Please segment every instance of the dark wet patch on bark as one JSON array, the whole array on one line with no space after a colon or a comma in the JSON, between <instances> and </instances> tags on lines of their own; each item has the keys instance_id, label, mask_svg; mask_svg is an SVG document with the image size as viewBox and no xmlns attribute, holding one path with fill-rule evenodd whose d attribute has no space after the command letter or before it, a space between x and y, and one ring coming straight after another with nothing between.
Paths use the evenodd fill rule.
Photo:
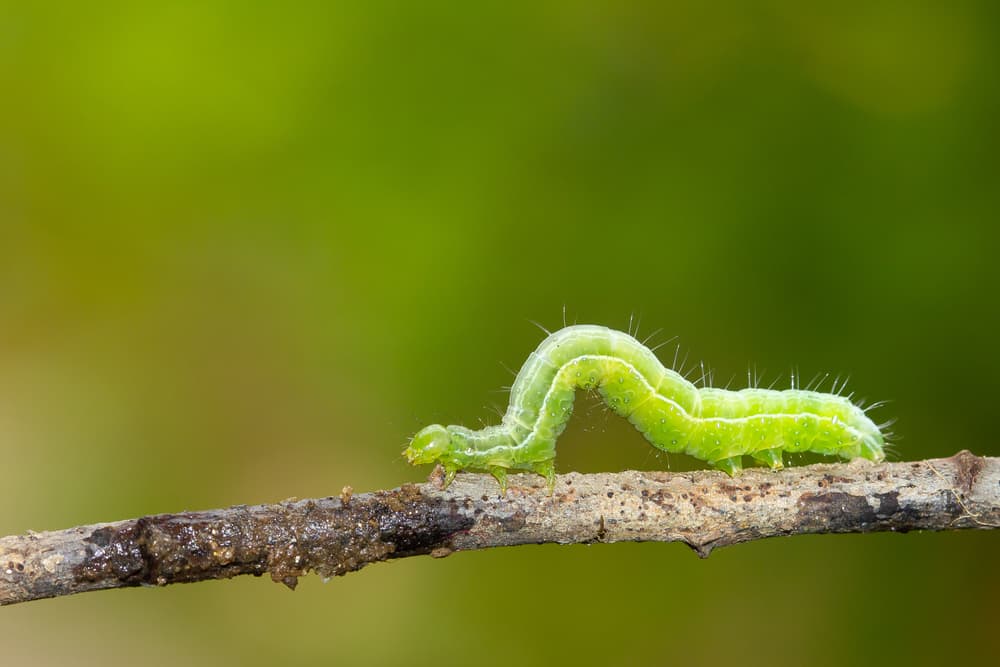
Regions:
<instances>
[{"instance_id":1,"label":"dark wet patch on bark","mask_svg":"<svg viewBox=\"0 0 1000 667\"><path fill-rule=\"evenodd\" d=\"M451 536L472 526L474 519L462 512L455 501L425 498L415 486L405 486L395 491L353 496L347 506L338 499L299 502L249 508L223 518L211 512L157 515L96 530L85 540L86 556L73 572L79 582L114 580L126 586L156 585L270 572L272 579L294 588L298 577L312 570L324 576L339 576L376 561L449 549Z\"/></svg>"}]
</instances>

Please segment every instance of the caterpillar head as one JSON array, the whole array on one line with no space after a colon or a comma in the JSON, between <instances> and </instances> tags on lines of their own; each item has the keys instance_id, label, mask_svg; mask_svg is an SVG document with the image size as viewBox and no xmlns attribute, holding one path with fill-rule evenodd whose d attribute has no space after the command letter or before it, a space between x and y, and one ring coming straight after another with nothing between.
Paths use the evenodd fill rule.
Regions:
<instances>
[{"instance_id":1,"label":"caterpillar head","mask_svg":"<svg viewBox=\"0 0 1000 667\"><path fill-rule=\"evenodd\" d=\"M404 453L410 463L416 465L438 462L450 451L452 438L448 430L443 426L435 424L426 427L417 433L413 438Z\"/></svg>"}]
</instances>

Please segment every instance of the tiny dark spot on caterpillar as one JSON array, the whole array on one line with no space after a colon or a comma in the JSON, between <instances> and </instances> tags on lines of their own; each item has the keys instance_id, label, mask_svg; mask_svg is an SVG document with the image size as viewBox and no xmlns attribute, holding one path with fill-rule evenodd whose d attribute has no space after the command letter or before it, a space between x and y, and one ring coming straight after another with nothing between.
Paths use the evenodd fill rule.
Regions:
<instances>
[{"instance_id":1,"label":"tiny dark spot on caterpillar","mask_svg":"<svg viewBox=\"0 0 1000 667\"><path fill-rule=\"evenodd\" d=\"M643 489L641 493L642 497L646 498L647 497L649 496L649 491L645 489Z\"/></svg>"},{"instance_id":2,"label":"tiny dark spot on caterpillar","mask_svg":"<svg viewBox=\"0 0 1000 667\"><path fill-rule=\"evenodd\" d=\"M737 500L737 496L735 494L729 496L729 499L734 502Z\"/></svg>"},{"instance_id":3,"label":"tiny dark spot on caterpillar","mask_svg":"<svg viewBox=\"0 0 1000 667\"><path fill-rule=\"evenodd\" d=\"M612 491L608 491L607 493L607 497L609 498L613 498L614 494L614 492Z\"/></svg>"},{"instance_id":4,"label":"tiny dark spot on caterpillar","mask_svg":"<svg viewBox=\"0 0 1000 667\"><path fill-rule=\"evenodd\" d=\"M751 494L747 494L743 496L744 503L745 502L750 502L753 498L753 496Z\"/></svg>"},{"instance_id":5,"label":"tiny dark spot on caterpillar","mask_svg":"<svg viewBox=\"0 0 1000 667\"><path fill-rule=\"evenodd\" d=\"M489 496L485 494L484 493L481 497L481 499L483 502L487 502L489 500Z\"/></svg>"}]
</instances>

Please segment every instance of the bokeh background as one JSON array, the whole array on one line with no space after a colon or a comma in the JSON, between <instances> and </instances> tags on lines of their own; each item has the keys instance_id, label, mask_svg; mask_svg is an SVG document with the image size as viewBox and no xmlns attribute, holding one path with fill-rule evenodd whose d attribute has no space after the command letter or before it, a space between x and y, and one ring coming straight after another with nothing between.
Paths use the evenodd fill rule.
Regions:
<instances>
[{"instance_id":1,"label":"bokeh background","mask_svg":"<svg viewBox=\"0 0 1000 667\"><path fill-rule=\"evenodd\" d=\"M898 458L1000 453L996 435L997 293L1000 14L993 2L411 2L0 2L0 535L181 510L394 487L426 476L399 456L408 436L427 423L490 423L515 370L542 336L529 320L554 328L567 318L623 328L641 316L640 332L679 337L690 362L709 361L719 384L743 385L748 364L769 378L847 373L858 396L895 401L880 414L898 417ZM676 543L520 548L380 564L329 583L305 577L295 594L262 578L96 593L3 609L0 636L4 664L52 665L713 663L787 665L980 663L996 657L999 541L992 533L796 537L742 545L701 560ZM559 469L587 471L697 467L698 461L658 454L625 424L585 398L559 447Z\"/></svg>"}]
</instances>

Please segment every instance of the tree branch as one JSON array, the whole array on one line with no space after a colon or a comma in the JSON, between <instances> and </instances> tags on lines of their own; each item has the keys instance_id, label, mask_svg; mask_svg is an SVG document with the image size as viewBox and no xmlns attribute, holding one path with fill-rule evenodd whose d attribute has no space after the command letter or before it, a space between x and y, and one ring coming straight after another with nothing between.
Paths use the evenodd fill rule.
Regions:
<instances>
[{"instance_id":1,"label":"tree branch","mask_svg":"<svg viewBox=\"0 0 1000 667\"><path fill-rule=\"evenodd\" d=\"M325 577L343 575L377 561L423 554L441 557L456 551L553 542L560 544L629 541L681 541L706 558L714 548L762 538L794 534L924 530L983 529L1000 528L1000 458L978 457L964 450L950 458L874 465L863 461L794 467L779 471L748 469L734 479L715 471L560 475L553 496L547 496L544 479L534 475L511 476L507 497L499 497L496 482L487 475L461 474L447 490L440 489L440 472L427 483L351 496L348 488L338 497L162 515L48 532L0 538L0 605L101 589L189 582L269 572L273 579L294 588L298 577L312 570Z\"/></svg>"}]
</instances>

